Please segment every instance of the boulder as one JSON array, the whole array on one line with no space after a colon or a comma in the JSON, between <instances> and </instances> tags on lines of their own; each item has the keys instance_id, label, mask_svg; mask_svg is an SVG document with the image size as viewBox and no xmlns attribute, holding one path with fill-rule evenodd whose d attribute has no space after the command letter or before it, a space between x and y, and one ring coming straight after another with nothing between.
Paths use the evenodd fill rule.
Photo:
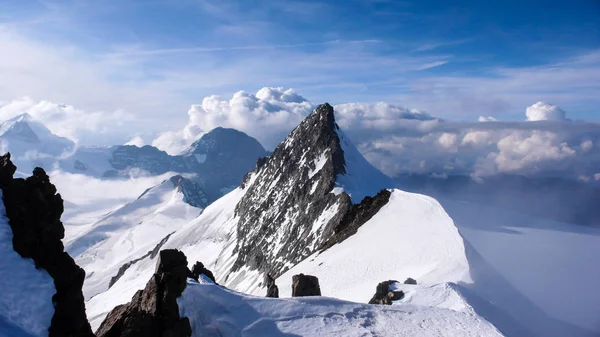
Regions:
<instances>
[{"instance_id":1,"label":"boulder","mask_svg":"<svg viewBox=\"0 0 600 337\"><path fill-rule=\"evenodd\" d=\"M187 266L187 260L184 254L178 250L168 249L160 252L156 267L156 271L144 289L137 292L129 303L114 308L102 323L96 333L96 337L132 337L136 336L155 337L190 337L192 333L188 318L179 316L179 311L177 299L182 293L186 286L186 279L192 275Z\"/></svg>"},{"instance_id":2,"label":"boulder","mask_svg":"<svg viewBox=\"0 0 600 337\"><path fill-rule=\"evenodd\" d=\"M36 267L46 270L53 279L56 291L51 300L54 304L55 309L48 332L49 337L75 336L80 337L94 337L86 316L84 299L82 288L85 277L85 271L78 266L70 255L64 251L62 240L64 236L64 228L60 218L64 210L62 198L44 170L38 167L33 170L33 175L25 179L13 178L16 168L10 159L10 152L0 157L0 187L3 193L3 199L6 210L6 215L13 233L13 249L24 258L31 258L34 262Z\"/></svg>"},{"instance_id":3,"label":"boulder","mask_svg":"<svg viewBox=\"0 0 600 337\"><path fill-rule=\"evenodd\" d=\"M293 276L292 293L292 297L311 296L321 296L321 293L318 278L314 276L310 275L299 274Z\"/></svg>"},{"instance_id":4,"label":"boulder","mask_svg":"<svg viewBox=\"0 0 600 337\"><path fill-rule=\"evenodd\" d=\"M278 288L273 277L269 274L265 274L265 278L264 283L267 288L267 292L266 297L275 298L279 298L279 293Z\"/></svg>"},{"instance_id":5,"label":"boulder","mask_svg":"<svg viewBox=\"0 0 600 337\"><path fill-rule=\"evenodd\" d=\"M409 277L410 278L407 278L404 282L404 284L416 285L417 283L418 282L414 279Z\"/></svg>"},{"instance_id":6,"label":"boulder","mask_svg":"<svg viewBox=\"0 0 600 337\"><path fill-rule=\"evenodd\" d=\"M213 281L216 285L217 284L216 280L212 272L204 267L203 263L198 261L194 264L194 265L192 269L192 275L195 280L198 281L200 275L203 274Z\"/></svg>"},{"instance_id":7,"label":"boulder","mask_svg":"<svg viewBox=\"0 0 600 337\"><path fill-rule=\"evenodd\" d=\"M395 291L390 289L390 286L399 282L394 280L390 280L379 283L377 286L375 294L369 302L369 304L376 304L391 305L393 301L401 300L404 296L404 293L401 291Z\"/></svg>"}]
</instances>

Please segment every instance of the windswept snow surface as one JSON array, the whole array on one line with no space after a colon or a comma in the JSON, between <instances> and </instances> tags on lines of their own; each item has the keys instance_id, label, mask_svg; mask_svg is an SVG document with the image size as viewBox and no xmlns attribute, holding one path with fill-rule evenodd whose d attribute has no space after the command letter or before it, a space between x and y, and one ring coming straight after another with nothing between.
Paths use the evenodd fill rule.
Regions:
<instances>
[{"instance_id":1,"label":"windswept snow surface","mask_svg":"<svg viewBox=\"0 0 600 337\"><path fill-rule=\"evenodd\" d=\"M416 306L385 306L354 303L326 297L309 297L289 299L276 299L257 297L241 294L216 285L202 276L198 282L188 279L187 287L178 301L181 317L189 317L194 337L207 336L229 337L238 336L252 337L277 336L447 336L502 336L491 324L477 316L470 313L446 309Z\"/></svg>"},{"instance_id":2,"label":"windswept snow surface","mask_svg":"<svg viewBox=\"0 0 600 337\"><path fill-rule=\"evenodd\" d=\"M122 265L145 255L154 249L161 240L195 218L202 210L191 206L183 201L183 195L169 179L148 190L136 200L112 212L91 226L91 230L72 242L68 248L69 252L75 256L76 263L86 271L86 280L84 284L84 295L89 298L108 289L111 278L115 276Z\"/></svg>"},{"instance_id":3,"label":"windswept snow surface","mask_svg":"<svg viewBox=\"0 0 600 337\"><path fill-rule=\"evenodd\" d=\"M301 273L318 276L323 295L364 303L369 301L375 291L376 285L380 282L392 279L402 281L409 277L417 279L420 284L432 285L444 282L470 281L468 264L462 239L452 220L436 200L423 195L393 190L388 203L371 219L360 228L356 234L320 254L316 253L283 274L276 281L282 297L291 297L291 284L293 275ZM263 294L264 289L257 289L256 294Z\"/></svg>"},{"instance_id":4,"label":"windswept snow surface","mask_svg":"<svg viewBox=\"0 0 600 337\"><path fill-rule=\"evenodd\" d=\"M56 291L53 280L45 270L36 269L33 260L22 258L13 248L12 240L13 236L6 214L4 203L0 201L0 269L2 273L0 280L0 287L1 291L0 298L0 336L48 336L48 331L54 311L52 297ZM0 200L3 198L0 190Z\"/></svg>"}]
</instances>

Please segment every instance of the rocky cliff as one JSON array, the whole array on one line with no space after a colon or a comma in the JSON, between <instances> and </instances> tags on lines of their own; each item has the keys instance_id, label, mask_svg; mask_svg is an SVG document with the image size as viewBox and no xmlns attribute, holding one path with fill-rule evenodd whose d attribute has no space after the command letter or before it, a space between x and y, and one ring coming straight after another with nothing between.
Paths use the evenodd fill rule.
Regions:
<instances>
[{"instance_id":1,"label":"rocky cliff","mask_svg":"<svg viewBox=\"0 0 600 337\"><path fill-rule=\"evenodd\" d=\"M84 300L82 289L85 273L64 250L62 240L64 236L64 228L60 220L63 210L63 200L54 185L50 183L48 175L41 168L37 168L33 171L33 175L25 179L12 177L17 169L10 159L10 153L0 156L0 187L3 193L3 199L9 223L13 233L13 249L24 258L31 258L35 263L36 267L46 270L54 281L56 292L52 297L55 311L49 329L49 337L89 337L94 336L86 317Z\"/></svg>"}]
</instances>

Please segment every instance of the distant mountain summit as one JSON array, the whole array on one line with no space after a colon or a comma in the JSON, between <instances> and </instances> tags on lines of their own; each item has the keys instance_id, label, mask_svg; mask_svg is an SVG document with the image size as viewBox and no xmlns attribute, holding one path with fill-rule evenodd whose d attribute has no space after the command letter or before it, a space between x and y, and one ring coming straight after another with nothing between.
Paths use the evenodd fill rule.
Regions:
<instances>
[{"instance_id":1,"label":"distant mountain summit","mask_svg":"<svg viewBox=\"0 0 600 337\"><path fill-rule=\"evenodd\" d=\"M5 151L10 151L13 155L13 161L16 163L20 170L29 171L36 166L40 166L49 168L58 156L66 155L74 149L75 143L67 138L61 137L54 134L40 122L34 120L29 114L25 113L0 123L0 139Z\"/></svg>"}]
</instances>

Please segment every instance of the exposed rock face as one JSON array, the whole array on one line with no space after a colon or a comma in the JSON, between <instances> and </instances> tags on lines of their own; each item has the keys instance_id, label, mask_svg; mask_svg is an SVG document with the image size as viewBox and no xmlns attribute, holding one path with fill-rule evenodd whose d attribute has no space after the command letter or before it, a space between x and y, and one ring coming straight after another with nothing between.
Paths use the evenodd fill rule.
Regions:
<instances>
[{"instance_id":1,"label":"exposed rock face","mask_svg":"<svg viewBox=\"0 0 600 337\"><path fill-rule=\"evenodd\" d=\"M322 250L325 250L335 244L343 241L357 232L358 228L371 219L382 207L388 203L391 195L391 191L383 189L374 197L366 197L358 204L353 205L334 229L334 235L323 244Z\"/></svg>"},{"instance_id":2,"label":"exposed rock face","mask_svg":"<svg viewBox=\"0 0 600 337\"><path fill-rule=\"evenodd\" d=\"M404 284L416 285L417 283L418 282L414 279L409 277L410 278L407 278L404 282Z\"/></svg>"},{"instance_id":3,"label":"exposed rock face","mask_svg":"<svg viewBox=\"0 0 600 337\"><path fill-rule=\"evenodd\" d=\"M288 269L321 248L332 245L345 239L351 235L389 201L390 192L384 189L377 196L366 198L359 205L354 205L350 196L339 186L342 176L347 181L364 178L359 176L348 177L344 149L350 146L335 122L333 107L326 103L316 108L272 153L268 158L258 160L255 170L247 174L242 184L246 192L236 206L235 213L239 220L237 227L237 243L234 251L238 255L230 273L235 273L245 268L278 277ZM350 164L369 165L364 158L353 158ZM361 156L356 149L351 156Z\"/></svg>"},{"instance_id":4,"label":"exposed rock face","mask_svg":"<svg viewBox=\"0 0 600 337\"><path fill-rule=\"evenodd\" d=\"M10 153L0 156L0 187L3 191L3 197L7 215L13 234L13 249L24 258L31 258L35 263L36 267L45 269L54 281L56 292L52 299L55 309L49 330L49 337L80 336L94 336L86 317L84 300L82 289L85 273L64 250L62 240L64 236L64 228L60 219L63 212L63 201L43 169L37 168L33 171L33 175L27 179L13 178L16 168L10 160Z\"/></svg>"},{"instance_id":5,"label":"exposed rock face","mask_svg":"<svg viewBox=\"0 0 600 337\"><path fill-rule=\"evenodd\" d=\"M213 281L216 285L217 284L216 280L213 274L210 270L206 269L202 262L197 261L194 265L191 272L194 279L198 281L200 275L203 274Z\"/></svg>"},{"instance_id":6,"label":"exposed rock face","mask_svg":"<svg viewBox=\"0 0 600 337\"><path fill-rule=\"evenodd\" d=\"M299 274L293 276L292 291L292 297L313 296L321 296L321 293L318 278L314 276L310 275Z\"/></svg>"},{"instance_id":7,"label":"exposed rock face","mask_svg":"<svg viewBox=\"0 0 600 337\"><path fill-rule=\"evenodd\" d=\"M304 120L274 151L264 163L260 161L257 169L250 180L254 180L236 207L236 215L241 218L237 228L238 242L237 246L238 258L234 264L233 271L239 270L242 266L263 271L277 277L285 270L285 265L298 263L313 252L315 248L327 238L352 204L348 195L344 193L336 194L330 193L335 185L337 175L345 173L344 156L336 130L333 109L329 104L323 104ZM322 227L321 233L312 230L314 224L327 209L333 217L321 219ZM278 231L281 235L278 242L272 239Z\"/></svg>"},{"instance_id":8,"label":"exposed rock face","mask_svg":"<svg viewBox=\"0 0 600 337\"><path fill-rule=\"evenodd\" d=\"M191 277L191 273L187 267L187 260L184 254L177 250L163 250L159 254L155 273L144 289L137 292L129 303L114 308L108 315L96 333L96 337L135 337L139 336L152 337L190 337L192 332L188 318L180 318L176 299L180 296L185 288L187 277Z\"/></svg>"},{"instance_id":9,"label":"exposed rock face","mask_svg":"<svg viewBox=\"0 0 600 337\"><path fill-rule=\"evenodd\" d=\"M275 283L275 279L270 275L265 273L264 278L264 283L267 289L267 292L266 297L275 298L279 298L279 291L277 286Z\"/></svg>"},{"instance_id":10,"label":"exposed rock face","mask_svg":"<svg viewBox=\"0 0 600 337\"><path fill-rule=\"evenodd\" d=\"M404 293L401 291L396 291L390 290L390 286L398 282L394 280L388 280L390 281L385 281L378 284L376 288L376 293L369 302L369 304L376 304L391 305L393 301L399 300L404 297Z\"/></svg>"}]
</instances>

